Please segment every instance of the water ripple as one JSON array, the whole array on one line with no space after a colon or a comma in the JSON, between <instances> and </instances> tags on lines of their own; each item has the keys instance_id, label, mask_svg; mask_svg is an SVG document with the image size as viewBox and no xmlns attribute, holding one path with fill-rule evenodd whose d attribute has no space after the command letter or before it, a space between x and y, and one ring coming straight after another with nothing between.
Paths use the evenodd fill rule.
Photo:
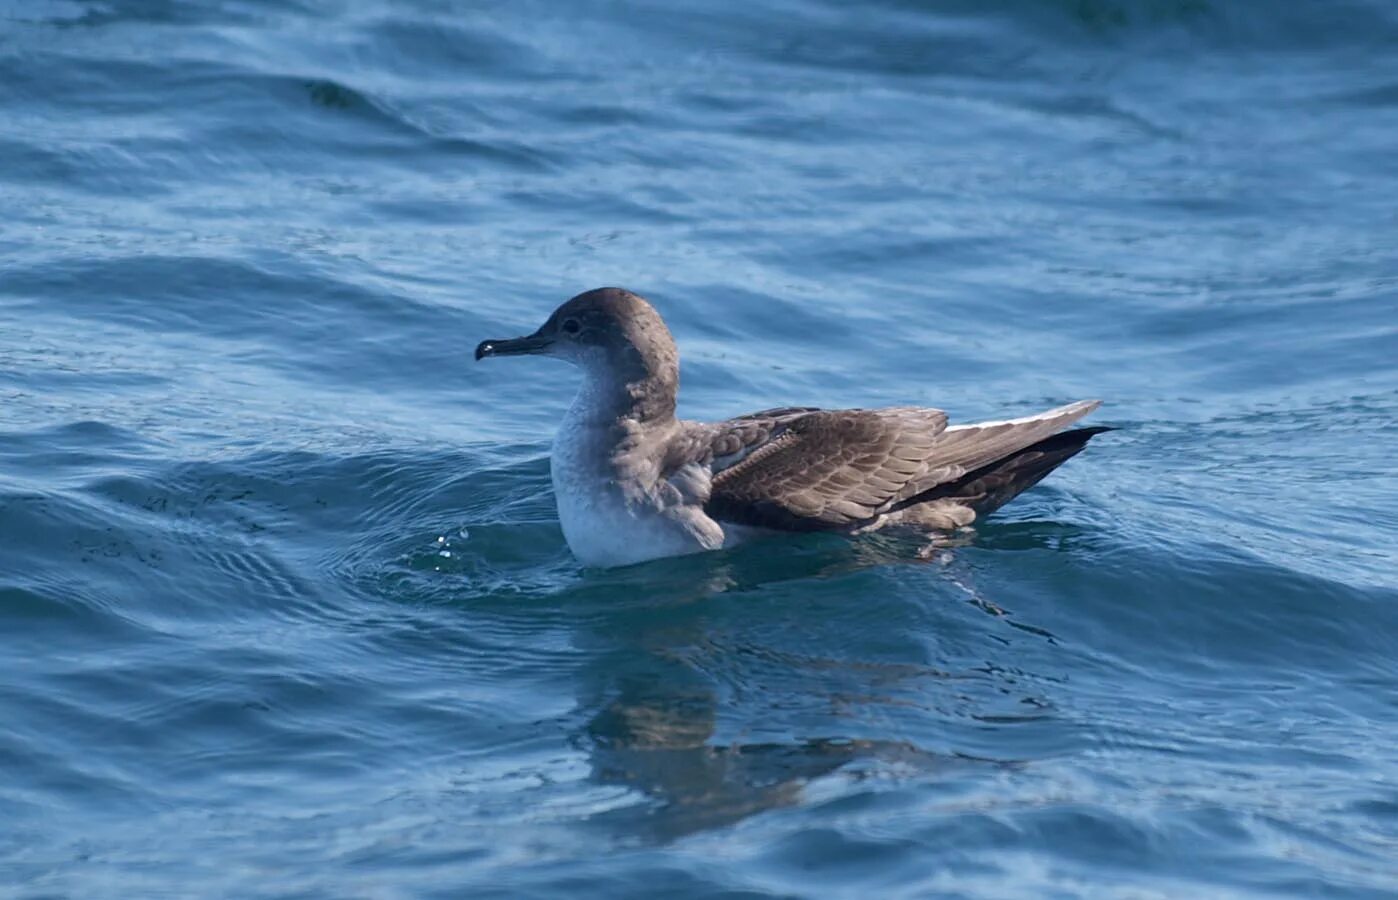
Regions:
<instances>
[{"instance_id":1,"label":"water ripple","mask_svg":"<svg viewBox=\"0 0 1398 900\"><path fill-rule=\"evenodd\" d=\"M373 895L1042 895L1379 896L1394 892L1395 582L1392 125L1394 9L1378 0L1276 4L1146 0L716 4L509 4L40 0L0 6L0 203L0 669L0 871L26 896L110 894ZM472 366L477 340L534 329L553 304L578 290L616 282L641 290L662 308L684 351L682 411L706 419L779 404L941 406L960 422L1101 395L1110 435L958 544L924 559L910 541L796 536L611 572L582 569L566 550L551 496L547 442L575 376L542 360Z\"/></svg>"}]
</instances>

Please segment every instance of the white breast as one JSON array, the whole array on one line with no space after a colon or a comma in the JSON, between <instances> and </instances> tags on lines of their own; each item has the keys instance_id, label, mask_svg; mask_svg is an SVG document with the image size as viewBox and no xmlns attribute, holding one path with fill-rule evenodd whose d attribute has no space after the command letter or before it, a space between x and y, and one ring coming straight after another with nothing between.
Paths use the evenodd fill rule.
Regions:
<instances>
[{"instance_id":1,"label":"white breast","mask_svg":"<svg viewBox=\"0 0 1398 900\"><path fill-rule=\"evenodd\" d=\"M570 409L555 438L551 462L551 473L562 530L573 554L586 565L604 567L627 565L654 559L709 550L723 545L722 531L699 510L678 510L665 504L656 490L624 490L609 462L613 448L608 444L608 429L585 425ZM703 527L693 528L695 515L703 518Z\"/></svg>"}]
</instances>

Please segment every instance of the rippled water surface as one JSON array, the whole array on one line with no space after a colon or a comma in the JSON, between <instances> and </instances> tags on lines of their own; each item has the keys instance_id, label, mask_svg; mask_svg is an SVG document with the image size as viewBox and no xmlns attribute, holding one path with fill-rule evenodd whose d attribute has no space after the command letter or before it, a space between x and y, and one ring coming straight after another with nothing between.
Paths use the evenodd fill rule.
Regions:
<instances>
[{"instance_id":1,"label":"rippled water surface","mask_svg":"<svg viewBox=\"0 0 1398 900\"><path fill-rule=\"evenodd\" d=\"M446 0L0 0L0 892L22 897L827 896L1393 896L1398 884L1398 8L1385 0L1099 0L450 3ZM1018 414L1089 396L1109 401L1092 421L1119 426L948 554L924 562L897 540L801 537L622 570L582 570L562 542L547 473L550 432L570 396L570 372L543 359L473 365L478 339L528 331L568 295L607 283L643 292L667 315L684 353L682 413L713 418L775 405L938 405L960 420Z\"/></svg>"}]
</instances>

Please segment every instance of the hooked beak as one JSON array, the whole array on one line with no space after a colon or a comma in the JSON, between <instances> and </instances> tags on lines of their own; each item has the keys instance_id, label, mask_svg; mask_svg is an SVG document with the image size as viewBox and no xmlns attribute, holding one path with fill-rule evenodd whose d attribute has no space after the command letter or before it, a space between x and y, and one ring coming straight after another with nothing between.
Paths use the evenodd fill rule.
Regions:
<instances>
[{"instance_id":1,"label":"hooked beak","mask_svg":"<svg viewBox=\"0 0 1398 900\"><path fill-rule=\"evenodd\" d=\"M478 361L487 357L535 354L543 352L553 343L553 339L536 333L532 335L511 339L494 339L481 342L475 350L475 359Z\"/></svg>"}]
</instances>

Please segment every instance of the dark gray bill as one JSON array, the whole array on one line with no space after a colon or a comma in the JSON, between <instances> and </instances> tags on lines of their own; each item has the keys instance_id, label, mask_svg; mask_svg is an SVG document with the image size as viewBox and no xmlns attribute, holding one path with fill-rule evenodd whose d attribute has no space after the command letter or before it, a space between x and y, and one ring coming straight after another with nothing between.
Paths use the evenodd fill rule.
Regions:
<instances>
[{"instance_id":1,"label":"dark gray bill","mask_svg":"<svg viewBox=\"0 0 1398 900\"><path fill-rule=\"evenodd\" d=\"M481 342L475 350L475 359L479 361L485 357L492 356L524 355L542 352L552 343L552 339L541 336L537 334L511 339L494 339Z\"/></svg>"}]
</instances>

